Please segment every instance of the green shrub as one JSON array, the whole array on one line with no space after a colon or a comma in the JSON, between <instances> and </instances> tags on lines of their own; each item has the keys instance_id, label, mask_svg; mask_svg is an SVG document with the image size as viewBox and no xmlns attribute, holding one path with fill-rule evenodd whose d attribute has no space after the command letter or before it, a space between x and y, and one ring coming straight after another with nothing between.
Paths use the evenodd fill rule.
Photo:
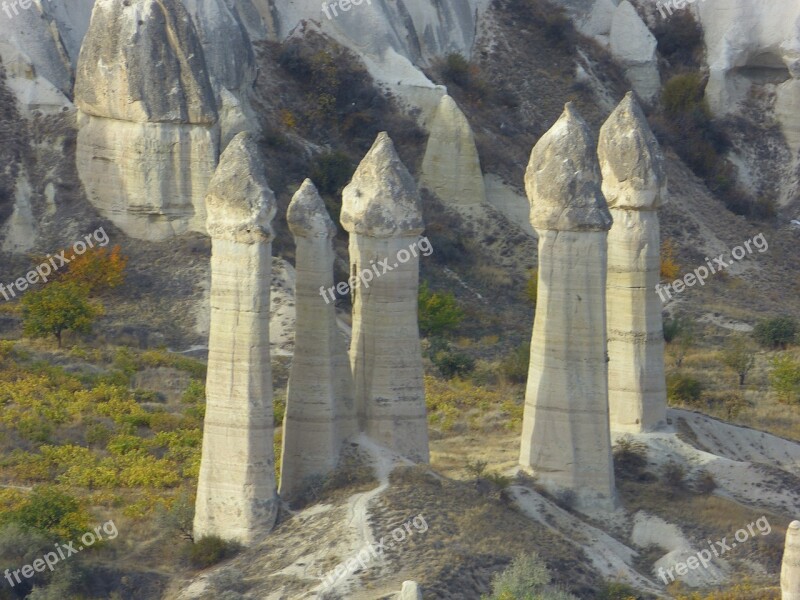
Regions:
<instances>
[{"instance_id":1,"label":"green shrub","mask_svg":"<svg viewBox=\"0 0 800 600\"><path fill-rule=\"evenodd\" d=\"M310 170L310 177L322 195L338 195L351 178L355 170L353 163L347 155L338 151L321 153L313 158ZM338 222L338 214L333 214L332 218Z\"/></svg>"},{"instance_id":2,"label":"green shrub","mask_svg":"<svg viewBox=\"0 0 800 600\"><path fill-rule=\"evenodd\" d=\"M526 284L525 295L535 309L538 299L538 269L531 269L529 272L529 277Z\"/></svg>"},{"instance_id":3,"label":"green shrub","mask_svg":"<svg viewBox=\"0 0 800 600\"><path fill-rule=\"evenodd\" d=\"M703 469L696 474L694 481L694 487L697 492L704 495L710 495L717 487L716 481L711 473Z\"/></svg>"},{"instance_id":4,"label":"green shrub","mask_svg":"<svg viewBox=\"0 0 800 600\"><path fill-rule=\"evenodd\" d=\"M673 15L666 19L659 19L653 33L657 40L659 53L670 62L673 67L697 67L703 50L703 31L701 26L694 17L691 11L686 10Z\"/></svg>"},{"instance_id":5,"label":"green shrub","mask_svg":"<svg viewBox=\"0 0 800 600\"><path fill-rule=\"evenodd\" d=\"M611 581L606 581L597 592L596 597L597 600L636 600L640 597L637 591L629 585L621 582Z\"/></svg>"},{"instance_id":6,"label":"green shrub","mask_svg":"<svg viewBox=\"0 0 800 600\"><path fill-rule=\"evenodd\" d=\"M191 546L188 553L188 558L191 566L197 569L204 569L219 563L236 555L240 549L240 545L234 542L226 541L217 536L205 536L194 542Z\"/></svg>"},{"instance_id":7,"label":"green shrub","mask_svg":"<svg viewBox=\"0 0 800 600\"><path fill-rule=\"evenodd\" d=\"M552 577L544 562L536 553L516 557L505 571L494 576L491 586L491 594L483 596L481 600L577 600L574 596L556 587L550 585Z\"/></svg>"},{"instance_id":8,"label":"green shrub","mask_svg":"<svg viewBox=\"0 0 800 600\"><path fill-rule=\"evenodd\" d=\"M673 373L667 376L667 394L669 401L673 404L683 404L691 406L699 405L704 387L702 382L691 376L679 373Z\"/></svg>"},{"instance_id":9,"label":"green shrub","mask_svg":"<svg viewBox=\"0 0 800 600\"><path fill-rule=\"evenodd\" d=\"M206 396L206 391L204 383L202 381L195 379L191 379L181 398L181 402L188 404L202 403L205 402Z\"/></svg>"},{"instance_id":10,"label":"green shrub","mask_svg":"<svg viewBox=\"0 0 800 600\"><path fill-rule=\"evenodd\" d=\"M619 439L613 447L613 458L615 475L621 479L642 480L647 466L647 446L643 443L635 440L627 436Z\"/></svg>"},{"instance_id":11,"label":"green shrub","mask_svg":"<svg viewBox=\"0 0 800 600\"><path fill-rule=\"evenodd\" d=\"M458 304L453 293L449 292L431 292L427 280L420 286L418 299L419 327L422 334L428 336L440 336L453 330L463 321L464 313Z\"/></svg>"},{"instance_id":12,"label":"green shrub","mask_svg":"<svg viewBox=\"0 0 800 600\"><path fill-rule=\"evenodd\" d=\"M672 490L679 490L685 488L685 482L686 472L683 466L673 461L670 461L662 466L661 476L662 481L666 487Z\"/></svg>"},{"instance_id":13,"label":"green shrub","mask_svg":"<svg viewBox=\"0 0 800 600\"><path fill-rule=\"evenodd\" d=\"M458 376L462 377L467 375L474 371L476 362L472 357L453 349L448 341L441 337L431 337L429 341L430 342L426 354L442 376L449 379Z\"/></svg>"},{"instance_id":14,"label":"green shrub","mask_svg":"<svg viewBox=\"0 0 800 600\"><path fill-rule=\"evenodd\" d=\"M59 490L52 486L37 486L31 493L24 503L17 510L3 515L1 522L13 523L57 536L62 539L73 539L85 532L89 522L89 517L76 498Z\"/></svg>"},{"instance_id":15,"label":"green shrub","mask_svg":"<svg viewBox=\"0 0 800 600\"><path fill-rule=\"evenodd\" d=\"M525 342L516 349L507 355L502 361L500 365L500 371L510 382L517 383L526 383L530 360L530 342Z\"/></svg>"},{"instance_id":16,"label":"green shrub","mask_svg":"<svg viewBox=\"0 0 800 600\"><path fill-rule=\"evenodd\" d=\"M796 341L798 330L798 324L796 320L789 316L779 316L769 319L760 321L754 328L753 335L757 342L763 346L769 348L785 348Z\"/></svg>"},{"instance_id":17,"label":"green shrub","mask_svg":"<svg viewBox=\"0 0 800 600\"><path fill-rule=\"evenodd\" d=\"M470 67L468 60L464 56L459 53L454 52L446 55L442 67L442 74L445 79L463 88L468 88L471 80Z\"/></svg>"},{"instance_id":18,"label":"green shrub","mask_svg":"<svg viewBox=\"0 0 800 600\"><path fill-rule=\"evenodd\" d=\"M795 404L800 403L800 363L787 354L783 354L773 358L772 363L772 368L769 374L769 379L771 387L780 401L787 404Z\"/></svg>"},{"instance_id":19,"label":"green shrub","mask_svg":"<svg viewBox=\"0 0 800 600\"><path fill-rule=\"evenodd\" d=\"M678 119L688 117L709 121L712 114L704 97L705 86L703 78L699 72L690 72L677 75L669 79L663 87L661 96L661 100L664 112L669 118Z\"/></svg>"}]
</instances>

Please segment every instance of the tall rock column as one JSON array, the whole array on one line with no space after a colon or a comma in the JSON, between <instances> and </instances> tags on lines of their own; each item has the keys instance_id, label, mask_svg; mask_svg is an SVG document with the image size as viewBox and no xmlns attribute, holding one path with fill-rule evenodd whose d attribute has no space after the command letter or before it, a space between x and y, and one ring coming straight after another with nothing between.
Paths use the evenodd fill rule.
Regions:
<instances>
[{"instance_id":1,"label":"tall rock column","mask_svg":"<svg viewBox=\"0 0 800 600\"><path fill-rule=\"evenodd\" d=\"M419 193L413 178L400 160L388 135L381 133L344 190L341 223L350 234L351 291L353 299L353 321L350 354L360 428L376 441L415 461L428 462L429 455L422 357L418 326L419 253L415 247L425 226L422 219Z\"/></svg>"},{"instance_id":2,"label":"tall rock column","mask_svg":"<svg viewBox=\"0 0 800 600\"><path fill-rule=\"evenodd\" d=\"M613 508L615 495L608 413L608 390L606 352L606 237L612 221L600 188L600 174L593 140L587 125L571 105L567 104L561 117L533 148L525 177L526 189L531 205L530 220L539 237L538 297L532 337L530 363L526 393L519 464L538 475L542 483L554 490L565 489L574 490L579 507Z\"/></svg>"},{"instance_id":3,"label":"tall rock column","mask_svg":"<svg viewBox=\"0 0 800 600\"><path fill-rule=\"evenodd\" d=\"M211 308L206 409L201 463L194 526L195 537L214 535L248 545L274 526L278 506L274 466L272 389L269 340L272 220L276 212L275 198L265 179L264 167L253 139L242 132L229 144L212 179L206 200L208 216L208 232L212 239L211 280Z\"/></svg>"},{"instance_id":4,"label":"tall rock column","mask_svg":"<svg viewBox=\"0 0 800 600\"><path fill-rule=\"evenodd\" d=\"M665 424L667 403L664 364L664 344L661 301L655 292L660 276L660 241L658 209L665 195L666 179L663 155L633 94L629 92L603 126L599 135L598 153L603 179L602 189L610 208L614 223L608 235L608 268L607 299L610 421L612 430L632 432L650 431Z\"/></svg>"},{"instance_id":5,"label":"tall rock column","mask_svg":"<svg viewBox=\"0 0 800 600\"><path fill-rule=\"evenodd\" d=\"M782 600L800 600L800 521L793 521L789 526L787 530L781 573L781 582Z\"/></svg>"},{"instance_id":6,"label":"tall rock column","mask_svg":"<svg viewBox=\"0 0 800 600\"><path fill-rule=\"evenodd\" d=\"M289 498L307 484L310 477L329 474L337 465L343 441L357 431L351 372L343 337L338 330L334 305L325 292L333 286L334 252L332 242L336 229L316 188L310 180L305 180L288 207L287 220L296 242L296 316L295 349L289 378L284 426L280 492L282 497Z\"/></svg>"}]
</instances>

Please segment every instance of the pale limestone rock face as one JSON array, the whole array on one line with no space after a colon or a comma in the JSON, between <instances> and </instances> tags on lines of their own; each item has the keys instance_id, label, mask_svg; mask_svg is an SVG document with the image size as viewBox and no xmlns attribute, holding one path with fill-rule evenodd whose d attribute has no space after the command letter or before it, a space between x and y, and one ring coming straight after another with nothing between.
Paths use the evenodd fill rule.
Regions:
<instances>
[{"instance_id":1,"label":"pale limestone rock face","mask_svg":"<svg viewBox=\"0 0 800 600\"><path fill-rule=\"evenodd\" d=\"M419 584L413 581L404 581L397 600L423 600L423 596Z\"/></svg>"},{"instance_id":2,"label":"pale limestone rock face","mask_svg":"<svg viewBox=\"0 0 800 600\"><path fill-rule=\"evenodd\" d=\"M225 0L182 0L194 20L199 40L203 48L211 82L215 91L221 132L221 146L223 150L234 136L243 131L257 132L257 120L254 115L249 100L256 74L255 57L250 37L241 17L237 6Z\"/></svg>"},{"instance_id":3,"label":"pale limestone rock face","mask_svg":"<svg viewBox=\"0 0 800 600\"><path fill-rule=\"evenodd\" d=\"M37 110L47 113L59 112L65 108L73 108L69 98L72 92L73 76L72 66L55 24L37 2L24 9L9 2L6 10L0 9L0 58L6 71L7 83L15 95L24 114Z\"/></svg>"},{"instance_id":4,"label":"pale limestone rock face","mask_svg":"<svg viewBox=\"0 0 800 600\"><path fill-rule=\"evenodd\" d=\"M793 521L788 527L787 532L781 572L781 584L782 600L800 600L800 521Z\"/></svg>"},{"instance_id":5,"label":"pale limestone rock face","mask_svg":"<svg viewBox=\"0 0 800 600\"><path fill-rule=\"evenodd\" d=\"M81 115L76 151L76 165L88 198L98 210L131 237L158 241L189 231L203 231L205 227L205 207L203 198L218 161L219 132L216 128L168 123L137 123Z\"/></svg>"},{"instance_id":6,"label":"pale limestone rock face","mask_svg":"<svg viewBox=\"0 0 800 600\"><path fill-rule=\"evenodd\" d=\"M429 456L422 358L418 327L417 302L419 279L419 254L409 251L424 228L418 191L412 177L400 160L388 135L381 133L344 190L341 220L350 237L350 272L353 277L363 272L379 272L369 282L352 287L353 321L350 354L360 429L376 441L415 461L427 463ZM385 261L390 270L384 273L379 261Z\"/></svg>"},{"instance_id":7,"label":"pale limestone rock face","mask_svg":"<svg viewBox=\"0 0 800 600\"><path fill-rule=\"evenodd\" d=\"M666 192L666 178L663 155L633 94L629 93L602 127L599 138L598 153L603 179L603 192L609 204L614 221L608 237L607 313L610 423L612 430L634 432L651 431L666 423L666 390L664 366L664 344L661 302L656 292L660 277L660 241L658 209Z\"/></svg>"},{"instance_id":8,"label":"pale limestone rock face","mask_svg":"<svg viewBox=\"0 0 800 600\"><path fill-rule=\"evenodd\" d=\"M647 102L653 101L661 88L656 51L657 41L629 1L623 0L616 8L613 16L610 33L610 50L613 57L621 64L629 81L639 95Z\"/></svg>"},{"instance_id":9,"label":"pale limestone rock face","mask_svg":"<svg viewBox=\"0 0 800 600\"><path fill-rule=\"evenodd\" d=\"M772 84L777 85L793 79L800 80L800 5L794 2L772 2L768 0L707 0L697 3L693 8L703 28L709 68L709 77L706 94L712 109L716 114L724 114L736 110L739 104L747 95L752 85Z\"/></svg>"},{"instance_id":10,"label":"pale limestone rock face","mask_svg":"<svg viewBox=\"0 0 800 600\"><path fill-rule=\"evenodd\" d=\"M615 494L608 410L608 375L606 359L606 236L612 221L600 189L600 177L595 150L588 127L569 104L559 120L539 141L533 150L526 174L526 187L531 204L531 222L539 236L539 292L531 345L531 355L526 394L520 457L522 467L532 471L551 489L569 489L575 491L579 507L613 508Z\"/></svg>"},{"instance_id":11,"label":"pale limestone rock face","mask_svg":"<svg viewBox=\"0 0 800 600\"><path fill-rule=\"evenodd\" d=\"M189 14L178 0L133 0L126 2L98 0L79 56L75 93L81 127L76 154L77 167L90 201L129 236L158 241L189 230L205 231L205 193L218 159L219 135L216 104L206 70L202 49Z\"/></svg>"},{"instance_id":12,"label":"pale limestone rock face","mask_svg":"<svg viewBox=\"0 0 800 600\"><path fill-rule=\"evenodd\" d=\"M211 281L211 310L207 386L207 403L194 526L195 537L215 535L249 545L271 530L277 514L278 504L274 470L272 389L269 339L272 219L275 213L275 199L264 178L264 166L258 157L256 145L246 134L240 134L231 143L221 158L220 166L211 183L208 196L209 232L212 238Z\"/></svg>"},{"instance_id":13,"label":"pale limestone rock face","mask_svg":"<svg viewBox=\"0 0 800 600\"><path fill-rule=\"evenodd\" d=\"M451 97L446 95L442 98L433 120L422 166L421 185L427 187L446 203L458 206L466 206L482 204L486 201L486 191L478 154L472 130L465 116Z\"/></svg>"},{"instance_id":14,"label":"pale limestone rock face","mask_svg":"<svg viewBox=\"0 0 800 600\"><path fill-rule=\"evenodd\" d=\"M587 125L574 109L572 103L568 103L561 117L533 148L525 176L525 186L530 202L530 220L535 230L579 231L608 231L611 225L611 217L599 185L600 173L596 153L592 150L594 143Z\"/></svg>"},{"instance_id":15,"label":"pale limestone rock face","mask_svg":"<svg viewBox=\"0 0 800 600\"><path fill-rule=\"evenodd\" d=\"M329 295L325 301L320 291L333 287L333 266L335 257L332 242L337 230L311 180L306 180L293 198L287 213L287 221L296 241L296 314L295 347L288 385L286 411L284 423L280 494L285 499L302 490L312 477L327 475L336 468L344 440L356 433L357 428L351 371L344 340L338 329L334 304Z\"/></svg>"},{"instance_id":16,"label":"pale limestone rock face","mask_svg":"<svg viewBox=\"0 0 800 600\"><path fill-rule=\"evenodd\" d=\"M190 16L179 0L131 0L127 3L116 0L96 0L89 29L82 45L78 63L75 87L76 104L84 113L103 118L143 123L151 122L213 125L217 120L213 91L209 82L203 51Z\"/></svg>"}]
</instances>

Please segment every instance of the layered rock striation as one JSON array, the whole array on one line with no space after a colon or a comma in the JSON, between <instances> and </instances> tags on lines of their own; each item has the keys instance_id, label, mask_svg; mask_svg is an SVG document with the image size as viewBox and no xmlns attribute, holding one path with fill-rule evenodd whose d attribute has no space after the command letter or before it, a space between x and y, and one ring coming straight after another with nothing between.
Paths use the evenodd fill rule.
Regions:
<instances>
[{"instance_id":1,"label":"layered rock striation","mask_svg":"<svg viewBox=\"0 0 800 600\"><path fill-rule=\"evenodd\" d=\"M601 191L599 167L593 141L587 125L568 103L561 117L533 148L525 177L526 189L531 205L530 220L539 237L538 296L531 345L531 356L525 400L520 456L522 467L535 473L545 485L555 490L566 489L574 491L579 507L610 509L614 504L615 493L608 412L608 374L606 358L606 239L612 220Z\"/></svg>"},{"instance_id":2,"label":"layered rock striation","mask_svg":"<svg viewBox=\"0 0 800 600\"><path fill-rule=\"evenodd\" d=\"M150 240L162 240L188 230L205 231L205 194L218 160L219 134L216 102L207 71L203 51L190 16L179 0L97 0L78 60L74 99L79 110L79 131L76 154L78 171L90 200L102 213L130 236Z\"/></svg>"},{"instance_id":3,"label":"layered rock striation","mask_svg":"<svg viewBox=\"0 0 800 600\"><path fill-rule=\"evenodd\" d=\"M337 466L343 442L357 432L357 428L351 371L344 340L338 329L334 303L321 293L333 286L333 267L335 257L332 242L336 229L316 188L310 180L306 180L290 202L286 218L296 242L296 321L294 354L289 378L284 425L280 493L283 498L290 498L305 487L312 479L327 475Z\"/></svg>"},{"instance_id":4,"label":"layered rock striation","mask_svg":"<svg viewBox=\"0 0 800 600\"><path fill-rule=\"evenodd\" d=\"M603 178L602 189L614 221L608 236L607 313L610 423L612 430L632 432L652 431L665 424L667 403L664 364L664 343L661 301L656 291L660 278L660 232L658 210L666 194L666 175L663 155L642 111L632 93L628 93L603 126L599 135L598 155Z\"/></svg>"},{"instance_id":5,"label":"layered rock striation","mask_svg":"<svg viewBox=\"0 0 800 600\"><path fill-rule=\"evenodd\" d=\"M418 189L411 175L401 161L389 136L381 133L344 190L341 223L350 235L350 265L353 318L350 355L360 429L376 441L415 461L428 462L429 455L422 357L418 326L419 254L413 251L424 228Z\"/></svg>"},{"instance_id":6,"label":"layered rock striation","mask_svg":"<svg viewBox=\"0 0 800 600\"><path fill-rule=\"evenodd\" d=\"M272 528L278 509L273 446L273 411L269 337L272 221L276 211L275 198L265 178L264 167L253 139L243 132L234 139L223 154L207 193L208 232L212 239L211 280L211 306L206 409L201 463L194 524L195 539L211 534L248 545Z\"/></svg>"}]
</instances>

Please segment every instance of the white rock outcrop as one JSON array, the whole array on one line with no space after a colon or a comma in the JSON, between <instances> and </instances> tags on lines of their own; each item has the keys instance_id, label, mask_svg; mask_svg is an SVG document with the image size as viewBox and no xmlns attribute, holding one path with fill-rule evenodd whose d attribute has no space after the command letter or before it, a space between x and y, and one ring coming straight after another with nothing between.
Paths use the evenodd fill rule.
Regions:
<instances>
[{"instance_id":1,"label":"white rock outcrop","mask_svg":"<svg viewBox=\"0 0 800 600\"><path fill-rule=\"evenodd\" d=\"M250 105L250 95L256 74L255 57L250 37L236 4L223 0L182 0L192 16L204 54L211 82L215 92L220 119L221 149L238 133L244 131L257 132L257 120Z\"/></svg>"},{"instance_id":2,"label":"white rock outcrop","mask_svg":"<svg viewBox=\"0 0 800 600\"><path fill-rule=\"evenodd\" d=\"M311 478L328 475L337 466L343 442L357 432L352 376L344 339L338 328L334 303L327 290L333 286L333 267L335 258L332 241L337 230L311 180L306 180L293 198L288 208L287 221L296 243L296 322L294 355L289 378L284 422L280 493L282 498L290 498L305 487Z\"/></svg>"},{"instance_id":3,"label":"white rock outcrop","mask_svg":"<svg viewBox=\"0 0 800 600\"><path fill-rule=\"evenodd\" d=\"M24 114L37 110L46 113L59 112L65 108L72 108L71 96L74 75L67 51L63 44L55 23L39 4L35 3L24 9L11 3L4 10L0 10L0 56L7 75L7 84L14 93Z\"/></svg>"},{"instance_id":4,"label":"white rock outcrop","mask_svg":"<svg viewBox=\"0 0 800 600\"><path fill-rule=\"evenodd\" d=\"M414 581L404 581L400 592L396 600L423 600L423 596L419 584Z\"/></svg>"},{"instance_id":5,"label":"white rock outcrop","mask_svg":"<svg viewBox=\"0 0 800 600\"><path fill-rule=\"evenodd\" d=\"M666 195L666 175L663 155L642 111L630 91L601 128L598 146L598 154L603 180L602 189L614 221L608 235L607 314L610 422L612 430L634 432L651 431L665 425L667 404L664 364L664 344L661 300L655 290L660 280L660 232L658 210Z\"/></svg>"},{"instance_id":6,"label":"white rock outcrop","mask_svg":"<svg viewBox=\"0 0 800 600\"><path fill-rule=\"evenodd\" d=\"M659 92L661 85L656 52L657 41L631 3L627 0L623 0L615 9L612 20L609 39L609 48L612 55L623 68L629 81L641 98L647 102L653 101Z\"/></svg>"},{"instance_id":7,"label":"white rock outcrop","mask_svg":"<svg viewBox=\"0 0 800 600\"><path fill-rule=\"evenodd\" d=\"M275 198L265 178L265 169L253 139L243 132L233 140L222 156L207 195L208 232L212 239L211 281L211 305L206 408L201 463L194 524L195 539L211 534L248 545L270 530L274 524L278 509L273 446L273 411L269 337L272 221L276 211Z\"/></svg>"},{"instance_id":8,"label":"white rock outcrop","mask_svg":"<svg viewBox=\"0 0 800 600\"><path fill-rule=\"evenodd\" d=\"M787 530L786 538L781 571L781 584L782 600L800 600L800 521L795 521L791 522Z\"/></svg>"},{"instance_id":9,"label":"white rock outcrop","mask_svg":"<svg viewBox=\"0 0 800 600\"><path fill-rule=\"evenodd\" d=\"M414 250L424 228L418 189L411 175L401 161L389 136L382 132L357 169L351 181L343 191L341 222L350 235L351 292L353 299L353 319L350 355L360 429L377 442L416 462L428 462L429 454L422 357L418 326L419 253Z\"/></svg>"},{"instance_id":10,"label":"white rock outcrop","mask_svg":"<svg viewBox=\"0 0 800 600\"><path fill-rule=\"evenodd\" d=\"M531 345L531 353L525 401L520 456L520 466L535 473L543 484L554 490L568 489L575 492L578 507L608 509L614 506L615 493L608 411L608 371L606 359L606 239L612 220L601 191L600 173L595 147L587 124L568 103L561 117L533 148L525 178L526 189L531 205L530 220L539 237L538 296Z\"/></svg>"},{"instance_id":11,"label":"white rock outcrop","mask_svg":"<svg viewBox=\"0 0 800 600\"><path fill-rule=\"evenodd\" d=\"M203 52L190 16L179 0L97 0L79 58L75 88L75 100L78 107L80 128L76 153L78 171L90 201L129 236L151 240L161 240L188 230L205 231L205 194L218 160L219 133L215 98L207 73Z\"/></svg>"},{"instance_id":12,"label":"white rock outcrop","mask_svg":"<svg viewBox=\"0 0 800 600\"><path fill-rule=\"evenodd\" d=\"M719 116L739 110L743 101L748 97L753 86L768 86L776 97L775 112L790 146L796 153L800 152L800 114L797 109L800 105L800 4L793 2L772 2L768 0L708 0L696 3L694 9L703 28L709 72L706 94L712 111Z\"/></svg>"},{"instance_id":13,"label":"white rock outcrop","mask_svg":"<svg viewBox=\"0 0 800 600\"><path fill-rule=\"evenodd\" d=\"M426 187L437 195L443 202L457 206L471 206L486 203L486 190L477 149L472 129L466 117L455 102L449 95L444 95L441 100L431 123L430 132L422 165L420 185Z\"/></svg>"}]
</instances>

